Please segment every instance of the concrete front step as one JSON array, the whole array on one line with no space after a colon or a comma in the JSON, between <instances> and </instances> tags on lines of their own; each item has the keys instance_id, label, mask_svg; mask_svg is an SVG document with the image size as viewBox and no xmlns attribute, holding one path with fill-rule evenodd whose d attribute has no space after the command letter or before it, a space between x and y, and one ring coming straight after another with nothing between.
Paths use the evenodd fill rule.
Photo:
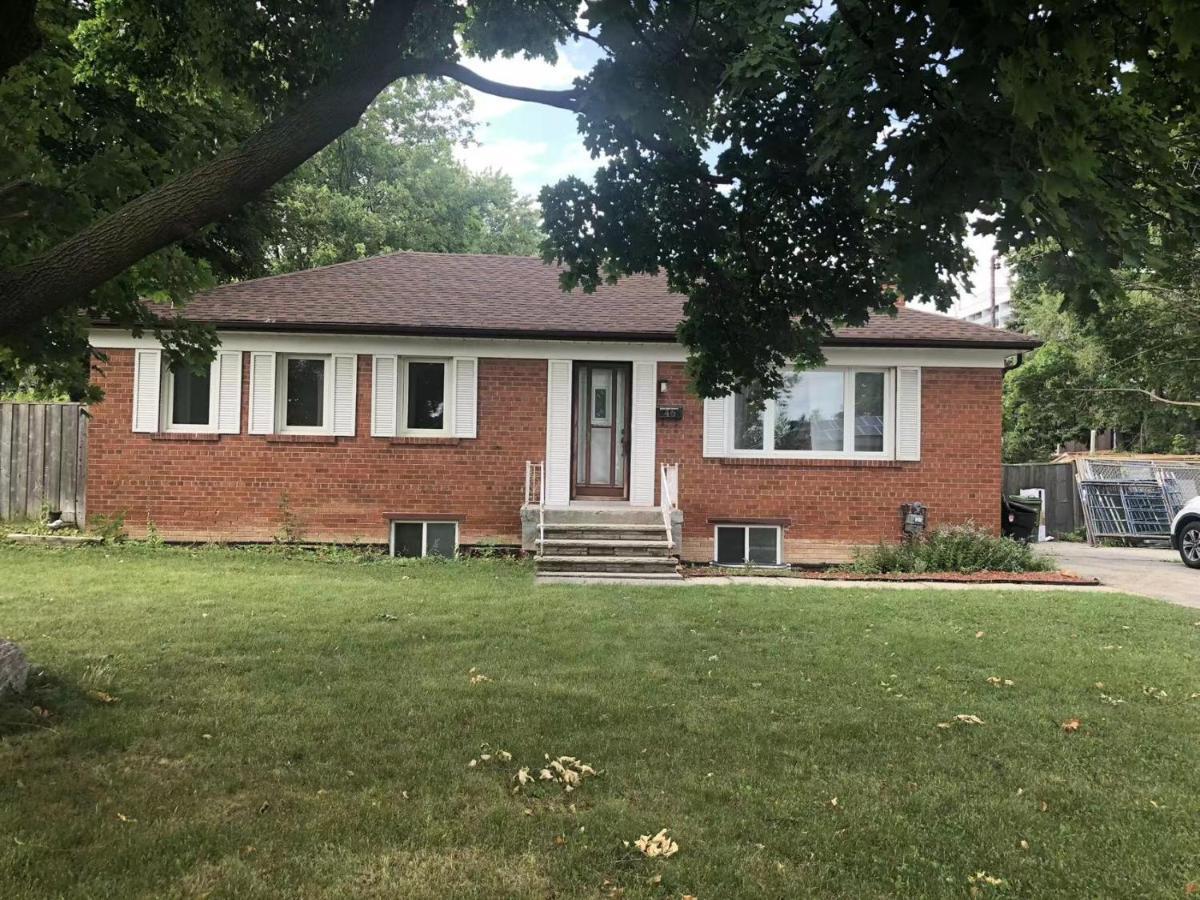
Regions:
<instances>
[{"instance_id":1,"label":"concrete front step","mask_svg":"<svg viewBox=\"0 0 1200 900\"><path fill-rule=\"evenodd\" d=\"M543 539L538 542L542 547L570 548L645 549L670 549L670 542L664 539L603 539L581 538L565 538L553 537Z\"/></svg>"},{"instance_id":2,"label":"concrete front step","mask_svg":"<svg viewBox=\"0 0 1200 900\"><path fill-rule=\"evenodd\" d=\"M656 507L633 507L614 504L610 506L558 508L544 508L542 522L546 527L576 525L658 526L663 527L662 510Z\"/></svg>"},{"instance_id":3,"label":"concrete front step","mask_svg":"<svg viewBox=\"0 0 1200 900\"><path fill-rule=\"evenodd\" d=\"M683 575L677 572L548 572L539 574L537 579L539 583L549 584L578 582L599 584L612 583L654 584L661 583L684 583Z\"/></svg>"}]
</instances>

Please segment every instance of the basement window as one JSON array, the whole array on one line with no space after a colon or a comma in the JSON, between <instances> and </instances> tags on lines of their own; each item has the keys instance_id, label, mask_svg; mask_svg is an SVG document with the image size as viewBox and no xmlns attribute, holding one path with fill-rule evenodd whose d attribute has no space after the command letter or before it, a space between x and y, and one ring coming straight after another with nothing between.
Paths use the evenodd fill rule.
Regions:
<instances>
[{"instance_id":1,"label":"basement window","mask_svg":"<svg viewBox=\"0 0 1200 900\"><path fill-rule=\"evenodd\" d=\"M411 558L429 557L454 558L457 548L457 522L449 521L393 521L390 539L390 551L392 556Z\"/></svg>"},{"instance_id":2,"label":"basement window","mask_svg":"<svg viewBox=\"0 0 1200 900\"><path fill-rule=\"evenodd\" d=\"M782 564L782 529L778 526L744 525L717 525L714 534L714 560L720 566L777 566Z\"/></svg>"}]
</instances>

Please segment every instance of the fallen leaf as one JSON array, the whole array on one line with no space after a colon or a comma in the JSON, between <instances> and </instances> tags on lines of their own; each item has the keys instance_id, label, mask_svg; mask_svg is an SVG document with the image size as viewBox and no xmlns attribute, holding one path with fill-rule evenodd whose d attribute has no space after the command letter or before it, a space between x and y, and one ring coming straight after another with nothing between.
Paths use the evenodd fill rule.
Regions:
<instances>
[{"instance_id":1,"label":"fallen leaf","mask_svg":"<svg viewBox=\"0 0 1200 900\"><path fill-rule=\"evenodd\" d=\"M1075 733L1081 728L1081 721L1077 718L1072 718L1062 723L1062 730L1066 733Z\"/></svg>"},{"instance_id":2,"label":"fallen leaf","mask_svg":"<svg viewBox=\"0 0 1200 900\"><path fill-rule=\"evenodd\" d=\"M632 843L648 858L668 858L676 854L679 849L678 844L669 837L667 829L663 829L653 836L643 835Z\"/></svg>"},{"instance_id":3,"label":"fallen leaf","mask_svg":"<svg viewBox=\"0 0 1200 900\"><path fill-rule=\"evenodd\" d=\"M1015 682L1010 679L1005 679L995 676L991 676L986 679L986 682L990 685L997 687L1009 687L1014 686Z\"/></svg>"},{"instance_id":4,"label":"fallen leaf","mask_svg":"<svg viewBox=\"0 0 1200 900\"><path fill-rule=\"evenodd\" d=\"M1193 882L1189 882L1185 887L1185 894L1191 895L1200 892L1200 884Z\"/></svg>"},{"instance_id":5,"label":"fallen leaf","mask_svg":"<svg viewBox=\"0 0 1200 900\"><path fill-rule=\"evenodd\" d=\"M980 639L984 637L985 636L985 632L981 630L976 632L975 637L976 639Z\"/></svg>"},{"instance_id":6,"label":"fallen leaf","mask_svg":"<svg viewBox=\"0 0 1200 900\"><path fill-rule=\"evenodd\" d=\"M1020 849L1027 851L1031 848L1027 840L1023 839L1019 843Z\"/></svg>"},{"instance_id":7,"label":"fallen leaf","mask_svg":"<svg viewBox=\"0 0 1200 900\"><path fill-rule=\"evenodd\" d=\"M838 798L835 796L828 801L828 805L832 808L837 808L839 804L838 803Z\"/></svg>"},{"instance_id":8,"label":"fallen leaf","mask_svg":"<svg viewBox=\"0 0 1200 900\"><path fill-rule=\"evenodd\" d=\"M106 692L98 690L90 690L86 693L90 698L104 704L111 704L119 702L118 698Z\"/></svg>"},{"instance_id":9,"label":"fallen leaf","mask_svg":"<svg viewBox=\"0 0 1200 900\"><path fill-rule=\"evenodd\" d=\"M567 842L566 836L561 834L554 837L554 845L559 847L564 846Z\"/></svg>"},{"instance_id":10,"label":"fallen leaf","mask_svg":"<svg viewBox=\"0 0 1200 900\"><path fill-rule=\"evenodd\" d=\"M968 877L969 882L976 885L981 884L996 887L1003 885L1004 881L998 877L992 876L985 872L980 871Z\"/></svg>"}]
</instances>

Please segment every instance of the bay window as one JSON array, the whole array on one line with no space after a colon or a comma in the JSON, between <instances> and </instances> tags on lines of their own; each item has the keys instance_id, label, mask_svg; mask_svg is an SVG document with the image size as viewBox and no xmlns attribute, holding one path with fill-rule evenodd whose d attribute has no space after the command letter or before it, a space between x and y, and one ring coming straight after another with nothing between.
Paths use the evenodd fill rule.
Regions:
<instances>
[{"instance_id":1,"label":"bay window","mask_svg":"<svg viewBox=\"0 0 1200 900\"><path fill-rule=\"evenodd\" d=\"M733 455L809 458L850 457L865 458L890 456L894 444L893 385L890 371L882 369L829 368L793 372L786 375L781 388L773 396L756 387L732 395L727 401L730 408L726 417L731 433L728 445Z\"/></svg>"}]
</instances>

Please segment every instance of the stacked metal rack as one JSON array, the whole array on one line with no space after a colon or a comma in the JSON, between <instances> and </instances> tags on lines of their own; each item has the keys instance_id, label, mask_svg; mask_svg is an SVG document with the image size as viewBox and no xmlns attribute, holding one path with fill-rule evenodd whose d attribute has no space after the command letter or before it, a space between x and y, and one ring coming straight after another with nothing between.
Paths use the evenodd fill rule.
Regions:
<instances>
[{"instance_id":1,"label":"stacked metal rack","mask_svg":"<svg viewBox=\"0 0 1200 900\"><path fill-rule=\"evenodd\" d=\"M1180 507L1200 491L1200 466L1165 464L1143 460L1101 460L1080 459L1077 481L1089 542L1094 544L1107 538L1129 542L1169 540L1171 520Z\"/></svg>"}]
</instances>

